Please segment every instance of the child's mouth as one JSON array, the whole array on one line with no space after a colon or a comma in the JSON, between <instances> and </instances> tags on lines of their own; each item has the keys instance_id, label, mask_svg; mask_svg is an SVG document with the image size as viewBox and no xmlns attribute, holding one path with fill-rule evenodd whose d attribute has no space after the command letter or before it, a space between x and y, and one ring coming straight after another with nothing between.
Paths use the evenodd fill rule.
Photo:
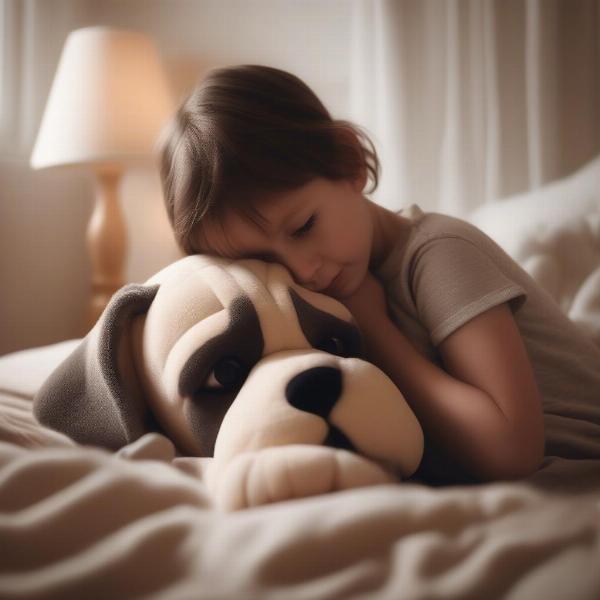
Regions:
<instances>
[{"instance_id":1,"label":"child's mouth","mask_svg":"<svg viewBox=\"0 0 600 600\"><path fill-rule=\"evenodd\" d=\"M322 290L323 292L328 293L334 290L339 283L341 279L342 270L340 270L337 274L326 287Z\"/></svg>"}]
</instances>

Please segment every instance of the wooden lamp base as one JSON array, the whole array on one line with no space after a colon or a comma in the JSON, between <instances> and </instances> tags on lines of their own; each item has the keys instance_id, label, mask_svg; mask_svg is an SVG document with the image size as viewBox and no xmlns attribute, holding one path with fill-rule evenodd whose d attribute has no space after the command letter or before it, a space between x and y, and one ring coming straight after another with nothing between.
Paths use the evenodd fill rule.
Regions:
<instances>
[{"instance_id":1,"label":"wooden lamp base","mask_svg":"<svg viewBox=\"0 0 600 600\"><path fill-rule=\"evenodd\" d=\"M93 327L112 296L118 289L124 285L124 272L127 238L126 226L119 203L118 188L122 173L117 167L103 167L96 170L96 182L95 205L87 230L87 245L92 267L91 294L86 317L86 326L88 330Z\"/></svg>"}]
</instances>

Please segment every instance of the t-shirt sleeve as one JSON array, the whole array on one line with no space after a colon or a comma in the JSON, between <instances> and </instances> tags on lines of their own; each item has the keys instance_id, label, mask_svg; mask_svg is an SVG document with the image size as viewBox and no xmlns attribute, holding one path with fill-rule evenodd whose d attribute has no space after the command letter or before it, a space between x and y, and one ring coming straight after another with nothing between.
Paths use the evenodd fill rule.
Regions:
<instances>
[{"instance_id":1,"label":"t-shirt sleeve","mask_svg":"<svg viewBox=\"0 0 600 600\"><path fill-rule=\"evenodd\" d=\"M429 332L432 345L437 346L449 335L473 318L491 308L507 301L514 314L526 300L526 293L522 286L507 276L505 272L489 257L487 253L468 240L457 237L445 237L428 241L416 254L411 277L411 290L420 320Z\"/></svg>"}]
</instances>

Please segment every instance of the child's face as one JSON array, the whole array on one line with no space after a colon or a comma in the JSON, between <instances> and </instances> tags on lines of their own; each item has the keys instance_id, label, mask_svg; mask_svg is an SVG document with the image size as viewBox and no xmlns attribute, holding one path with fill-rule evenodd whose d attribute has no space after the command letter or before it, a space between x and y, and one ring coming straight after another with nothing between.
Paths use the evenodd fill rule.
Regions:
<instances>
[{"instance_id":1,"label":"child's face","mask_svg":"<svg viewBox=\"0 0 600 600\"><path fill-rule=\"evenodd\" d=\"M266 225L260 227L232 210L224 217L223 228L205 226L203 250L232 258L255 258L282 263L289 269L298 283L308 288L339 298L347 297L357 290L368 270L373 238L373 218L366 199L362 194L363 182L335 181L318 178L297 189L274 195L257 207L259 213L264 217Z\"/></svg>"}]
</instances>

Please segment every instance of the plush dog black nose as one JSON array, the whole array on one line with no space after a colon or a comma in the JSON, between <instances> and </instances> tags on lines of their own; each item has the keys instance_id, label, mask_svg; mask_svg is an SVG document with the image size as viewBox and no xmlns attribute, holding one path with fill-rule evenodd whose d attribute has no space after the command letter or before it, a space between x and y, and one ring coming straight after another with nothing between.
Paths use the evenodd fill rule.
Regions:
<instances>
[{"instance_id":1,"label":"plush dog black nose","mask_svg":"<svg viewBox=\"0 0 600 600\"><path fill-rule=\"evenodd\" d=\"M286 388L286 397L289 403L296 408L319 416L328 422L328 433L323 443L323 445L355 451L357 451L352 443L338 427L329 422L329 416L342 392L342 377L339 369L331 367L314 367L295 376L288 384Z\"/></svg>"},{"instance_id":2,"label":"plush dog black nose","mask_svg":"<svg viewBox=\"0 0 600 600\"><path fill-rule=\"evenodd\" d=\"M288 384L285 391L288 402L297 409L312 413L327 420L329 415L340 395L342 390L342 381L340 369L330 367L314 367L295 376Z\"/></svg>"}]
</instances>

